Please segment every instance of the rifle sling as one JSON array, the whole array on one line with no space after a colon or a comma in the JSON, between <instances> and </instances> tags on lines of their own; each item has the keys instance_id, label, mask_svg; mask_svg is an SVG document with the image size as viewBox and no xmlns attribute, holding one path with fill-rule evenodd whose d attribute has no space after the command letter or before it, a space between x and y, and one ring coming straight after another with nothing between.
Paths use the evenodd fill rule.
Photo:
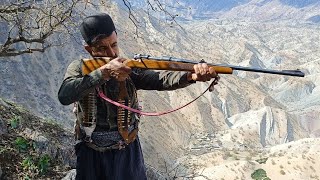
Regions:
<instances>
[{"instance_id":1,"label":"rifle sling","mask_svg":"<svg viewBox=\"0 0 320 180\"><path fill-rule=\"evenodd\" d=\"M215 79L214 79L206 90L197 97L191 101L184 105L174 109L163 112L144 112L140 110L132 108L123 104L112 100L105 96L101 90L102 89L97 88L98 95L103 99L108 102L118 107L119 108L125 109L131 112L136 113L141 115L150 116L159 116L171 113L181 109L189 105L198 99L205 93L209 90L210 91L212 91L215 84L217 84L218 78L217 78Z\"/></svg>"}]
</instances>

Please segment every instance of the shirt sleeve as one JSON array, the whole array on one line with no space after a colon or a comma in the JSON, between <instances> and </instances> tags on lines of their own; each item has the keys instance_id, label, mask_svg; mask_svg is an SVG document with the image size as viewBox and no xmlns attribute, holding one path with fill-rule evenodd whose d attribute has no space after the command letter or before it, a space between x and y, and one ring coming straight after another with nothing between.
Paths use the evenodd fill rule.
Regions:
<instances>
[{"instance_id":1,"label":"shirt sleeve","mask_svg":"<svg viewBox=\"0 0 320 180\"><path fill-rule=\"evenodd\" d=\"M98 69L93 71L87 75L83 76L82 75L80 65L81 67L81 62L82 61L78 60L77 61L73 61L68 67L61 86L60 87L58 94L58 98L61 104L66 105L68 105L80 99L85 95L92 89L97 86L103 84L105 81L102 76L102 72Z\"/></svg>"},{"instance_id":2,"label":"shirt sleeve","mask_svg":"<svg viewBox=\"0 0 320 180\"><path fill-rule=\"evenodd\" d=\"M141 69L134 69L131 75L131 77L137 89L148 90L157 90L161 91L168 90L174 90L188 86L194 83L194 81L190 83L187 79L187 72L173 71L157 71Z\"/></svg>"}]
</instances>

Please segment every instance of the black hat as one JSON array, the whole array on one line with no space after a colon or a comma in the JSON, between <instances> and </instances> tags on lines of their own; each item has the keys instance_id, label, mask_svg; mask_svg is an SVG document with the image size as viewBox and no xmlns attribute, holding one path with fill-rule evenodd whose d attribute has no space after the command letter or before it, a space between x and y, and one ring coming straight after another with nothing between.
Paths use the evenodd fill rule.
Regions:
<instances>
[{"instance_id":1,"label":"black hat","mask_svg":"<svg viewBox=\"0 0 320 180\"><path fill-rule=\"evenodd\" d=\"M104 13L100 13L102 14L92 15L94 16L89 16L85 18L80 26L80 31L84 40L86 41L86 43L90 45L94 39L95 38L100 35L104 35L109 36L111 35L114 30L115 32L115 27L113 21L109 15Z\"/></svg>"}]
</instances>

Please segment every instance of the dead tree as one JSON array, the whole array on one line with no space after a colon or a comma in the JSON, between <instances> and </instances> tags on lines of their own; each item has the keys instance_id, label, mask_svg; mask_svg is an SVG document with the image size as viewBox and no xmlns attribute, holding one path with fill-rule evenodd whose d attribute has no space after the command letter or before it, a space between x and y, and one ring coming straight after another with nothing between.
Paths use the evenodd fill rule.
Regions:
<instances>
[{"instance_id":1,"label":"dead tree","mask_svg":"<svg viewBox=\"0 0 320 180\"><path fill-rule=\"evenodd\" d=\"M59 33L63 31L70 31L70 27L72 27L73 21L75 14L75 7L81 1L79 0L22 0L11 0L0 3L0 57L9 56L15 56L28 53L39 52L43 52L48 48L56 44L48 39L55 33Z\"/></svg>"},{"instance_id":2,"label":"dead tree","mask_svg":"<svg viewBox=\"0 0 320 180\"><path fill-rule=\"evenodd\" d=\"M43 52L50 47L62 45L61 42L49 38L55 34L57 34L59 38L63 33L67 33L69 37L72 35L81 19L87 6L91 5L96 6L101 6L110 4L113 0L3 0L0 4L0 57L13 56L36 52ZM156 0L144 0L148 7L144 10L149 16L153 16L159 13L164 13L165 20L171 25L175 23L179 26L175 19L178 15L170 12L170 9L164 1ZM136 27L137 32L139 28L139 22L137 19L137 15L131 4L134 0L122 0L128 11L130 19Z\"/></svg>"}]
</instances>

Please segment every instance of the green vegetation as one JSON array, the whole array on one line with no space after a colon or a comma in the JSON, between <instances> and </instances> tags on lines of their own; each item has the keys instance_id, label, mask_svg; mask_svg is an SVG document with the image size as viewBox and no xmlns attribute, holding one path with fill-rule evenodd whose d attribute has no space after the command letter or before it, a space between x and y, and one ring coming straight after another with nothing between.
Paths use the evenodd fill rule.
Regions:
<instances>
[{"instance_id":1,"label":"green vegetation","mask_svg":"<svg viewBox=\"0 0 320 180\"><path fill-rule=\"evenodd\" d=\"M15 116L17 115L13 116L10 120L10 124L11 128L15 129L18 128L18 127L20 123L21 117L19 116Z\"/></svg>"},{"instance_id":2,"label":"green vegetation","mask_svg":"<svg viewBox=\"0 0 320 180\"><path fill-rule=\"evenodd\" d=\"M25 139L21 137L17 137L15 141L15 144L18 149L21 153L21 151L26 151L29 145L28 144L27 140L25 140Z\"/></svg>"},{"instance_id":3,"label":"green vegetation","mask_svg":"<svg viewBox=\"0 0 320 180\"><path fill-rule=\"evenodd\" d=\"M37 166L40 173L41 174L45 174L48 170L50 163L50 158L49 156L45 154L45 155L40 156L40 158L38 160Z\"/></svg>"},{"instance_id":4,"label":"green vegetation","mask_svg":"<svg viewBox=\"0 0 320 180\"><path fill-rule=\"evenodd\" d=\"M24 177L24 179L28 179L43 175L48 172L50 166L50 162L51 160L48 154L38 154L34 152L35 148L31 140L29 143L28 140L27 140L22 137L17 137L14 141L15 148L20 152L24 152L21 154L23 159L21 163L20 162L23 171Z\"/></svg>"},{"instance_id":5,"label":"green vegetation","mask_svg":"<svg viewBox=\"0 0 320 180\"><path fill-rule=\"evenodd\" d=\"M24 171L25 171L31 174L38 174L42 175L46 173L48 170L50 163L50 157L47 155L44 155L40 156L29 156L24 159L21 164Z\"/></svg>"},{"instance_id":6,"label":"green vegetation","mask_svg":"<svg viewBox=\"0 0 320 180\"><path fill-rule=\"evenodd\" d=\"M32 157L30 156L29 156L24 159L23 160L21 164L24 171L33 172L37 169L37 167L34 163L34 161Z\"/></svg>"},{"instance_id":7,"label":"green vegetation","mask_svg":"<svg viewBox=\"0 0 320 180\"><path fill-rule=\"evenodd\" d=\"M261 169L258 169L254 171L251 175L252 179L257 180L271 180L268 176L267 178L267 174L265 170Z\"/></svg>"},{"instance_id":8,"label":"green vegetation","mask_svg":"<svg viewBox=\"0 0 320 180\"><path fill-rule=\"evenodd\" d=\"M254 160L260 164L265 164L268 159L269 158L262 158L260 159Z\"/></svg>"}]
</instances>

